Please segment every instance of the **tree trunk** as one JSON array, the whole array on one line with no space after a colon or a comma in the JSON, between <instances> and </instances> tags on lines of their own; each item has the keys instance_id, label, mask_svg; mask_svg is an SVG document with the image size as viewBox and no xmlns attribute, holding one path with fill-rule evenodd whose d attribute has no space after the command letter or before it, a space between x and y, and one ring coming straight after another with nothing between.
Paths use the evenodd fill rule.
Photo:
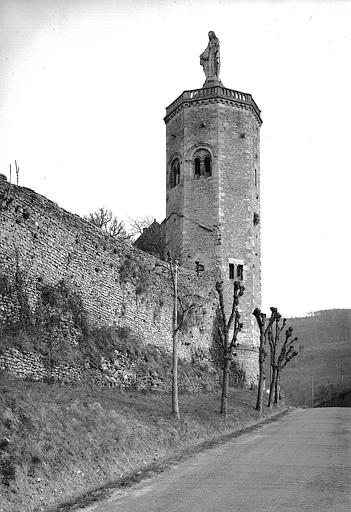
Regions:
<instances>
[{"instance_id":1,"label":"tree trunk","mask_svg":"<svg viewBox=\"0 0 351 512\"><path fill-rule=\"evenodd\" d=\"M231 361L231 357L230 359L227 355L225 357L223 371L222 393L221 402L221 408L220 413L225 415L226 417L227 413L227 400L228 396L229 380L229 373Z\"/></svg>"},{"instance_id":2,"label":"tree trunk","mask_svg":"<svg viewBox=\"0 0 351 512\"><path fill-rule=\"evenodd\" d=\"M172 375L172 413L177 417L175 418L180 419L179 407L178 396L178 356L177 352L178 344L178 335L177 331L173 331L173 352Z\"/></svg>"},{"instance_id":3,"label":"tree trunk","mask_svg":"<svg viewBox=\"0 0 351 512\"><path fill-rule=\"evenodd\" d=\"M268 404L269 408L271 408L273 407L274 395L276 382L277 376L277 371L275 367L273 367L272 372L272 379L270 385L270 389L269 400Z\"/></svg>"},{"instance_id":4,"label":"tree trunk","mask_svg":"<svg viewBox=\"0 0 351 512\"><path fill-rule=\"evenodd\" d=\"M279 370L277 370L276 377L274 393L274 404L278 406L279 406L280 402L279 402L280 384L280 379Z\"/></svg>"},{"instance_id":5,"label":"tree trunk","mask_svg":"<svg viewBox=\"0 0 351 512\"><path fill-rule=\"evenodd\" d=\"M264 382L265 373L264 370L264 363L261 359L261 355L260 354L259 363L259 373L258 390L257 395L256 410L260 411L261 413L263 406L263 402Z\"/></svg>"},{"instance_id":6,"label":"tree trunk","mask_svg":"<svg viewBox=\"0 0 351 512\"><path fill-rule=\"evenodd\" d=\"M177 309L178 305L177 290L177 286L178 268L175 264L174 275L174 292L173 315L173 350L172 373L172 413L177 417L175 418L180 419L179 407L178 398L178 328Z\"/></svg>"}]
</instances>

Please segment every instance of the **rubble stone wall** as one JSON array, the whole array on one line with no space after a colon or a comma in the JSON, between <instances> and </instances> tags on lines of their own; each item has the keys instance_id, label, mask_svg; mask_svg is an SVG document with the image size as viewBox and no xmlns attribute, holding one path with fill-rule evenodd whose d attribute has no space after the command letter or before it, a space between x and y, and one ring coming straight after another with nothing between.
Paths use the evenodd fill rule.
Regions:
<instances>
[{"instance_id":1,"label":"rubble stone wall","mask_svg":"<svg viewBox=\"0 0 351 512\"><path fill-rule=\"evenodd\" d=\"M42 322L42 294L47 287L55 287L62 282L80 298L90 328L108 326L127 327L136 338L147 344L155 345L167 351L171 351L172 337L171 325L172 319L172 291L169 271L160 260L135 248L130 244L117 241L81 218L64 210L51 201L29 189L9 184L5 178L0 178L0 327L17 326L27 322ZM180 268L179 274L179 294L197 304L196 311L179 334L180 358L189 359L196 350L208 351L212 344L213 324L216 308L216 297L211 283L208 283L205 275L197 277L195 272ZM74 344L76 333L68 317L60 319L60 336ZM42 363L37 359L27 355L22 360L20 374L27 365L40 367ZM4 358L8 357L13 362L14 354L2 356L0 367L9 367ZM50 309L50 303L45 306Z\"/></svg>"}]
</instances>

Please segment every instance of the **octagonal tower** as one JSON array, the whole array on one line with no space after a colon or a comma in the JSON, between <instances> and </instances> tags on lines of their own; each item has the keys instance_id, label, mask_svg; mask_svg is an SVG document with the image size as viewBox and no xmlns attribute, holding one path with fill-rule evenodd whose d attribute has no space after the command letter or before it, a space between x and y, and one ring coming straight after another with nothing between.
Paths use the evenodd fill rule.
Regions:
<instances>
[{"instance_id":1,"label":"octagonal tower","mask_svg":"<svg viewBox=\"0 0 351 512\"><path fill-rule=\"evenodd\" d=\"M258 370L257 350L259 342L259 335L252 312L254 308L261 306L260 196L260 141L261 113L251 95L226 88L212 76L201 89L184 91L167 109L165 118L167 154L166 227L168 242L173 254L178 257L182 266L192 269L203 268L214 280L220 278L224 281L226 306L231 307L234 279L243 280L246 289L240 305L244 327L240 335L240 345L236 352L236 357L246 374L247 382L256 382Z\"/></svg>"}]
</instances>

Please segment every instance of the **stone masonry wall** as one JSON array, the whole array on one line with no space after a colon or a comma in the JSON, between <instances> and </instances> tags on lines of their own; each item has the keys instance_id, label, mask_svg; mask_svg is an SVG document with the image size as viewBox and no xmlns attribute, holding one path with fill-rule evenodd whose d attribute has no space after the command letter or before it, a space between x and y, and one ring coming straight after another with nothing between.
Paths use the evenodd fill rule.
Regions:
<instances>
[{"instance_id":1,"label":"stone masonry wall","mask_svg":"<svg viewBox=\"0 0 351 512\"><path fill-rule=\"evenodd\" d=\"M188 103L184 100L176 106L174 111L166 117L168 171L170 163L175 154L181 161L180 184L167 191L167 214L172 209L182 213L183 225L167 224L167 230L179 243L182 265L190 269L195 268L195 262L199 261L215 278L220 276L224 283L225 303L230 310L233 294L233 280L229 276L229 264L244 264L244 280L245 292L240 302L243 326L235 359L245 371L248 381L255 382L258 374L258 353L259 333L252 311L261 305L260 203L260 163L259 156L260 120L251 108L215 97L205 99L201 89L194 94L200 99ZM194 154L200 147L209 151L212 158L212 176L194 179Z\"/></svg>"},{"instance_id":2,"label":"stone masonry wall","mask_svg":"<svg viewBox=\"0 0 351 512\"><path fill-rule=\"evenodd\" d=\"M218 224L218 198L217 145L217 115L211 106L205 104L188 107L179 112L167 122L167 160L169 165L174 155L179 155L181 164L181 173L179 185L167 191L167 216L173 211L181 212L183 219L180 246L181 261L183 266L194 269L196 260L212 271L218 265L217 248L216 243ZM193 180L193 153L200 148L204 147L210 151L212 158L212 177ZM172 238L179 239L179 227L168 222L167 227L168 232L172 234ZM205 144L198 143L203 140Z\"/></svg>"},{"instance_id":3,"label":"stone masonry wall","mask_svg":"<svg viewBox=\"0 0 351 512\"><path fill-rule=\"evenodd\" d=\"M167 351L171 350L172 293L169 272L156 258L134 248L130 244L118 242L81 218L62 209L46 198L28 189L11 185L1 177L0 182L0 327L19 325L23 315L28 319L38 318L42 306L40 297L44 286L54 286L63 281L81 300L90 327L115 326L128 327L134 336L146 344L155 345ZM193 352L199 349L208 351L212 343L213 323L216 307L215 293L204 277L198 278L194 273L180 268L179 287L181 295L188 296L197 304L196 313L179 334L180 348L180 357L190 359ZM71 337L74 344L75 332L68 326L64 338ZM20 285L22 294L15 292ZM2 358L0 366L5 367L5 362Z\"/></svg>"},{"instance_id":4,"label":"stone masonry wall","mask_svg":"<svg viewBox=\"0 0 351 512\"><path fill-rule=\"evenodd\" d=\"M194 267L197 260L207 269L216 270L218 266L218 245L217 241L219 225L218 216L218 196L217 135L218 127L216 111L208 103L198 105L192 105L184 109L185 137L184 143L185 163L184 170L186 182L184 196L184 211L187 223L183 233L183 264L189 268ZM200 147L208 150L211 154L212 166L212 176L194 179L193 154Z\"/></svg>"},{"instance_id":5,"label":"stone masonry wall","mask_svg":"<svg viewBox=\"0 0 351 512\"><path fill-rule=\"evenodd\" d=\"M259 214L259 188L255 184L255 167L258 180L259 174L258 148L259 134L259 124L251 111L230 105L219 104L219 157L220 179L220 220L222 236L221 254L222 258L222 274L229 283L229 264L230 258L242 260L244 264L244 278L245 292L241 302L244 329L241 337L244 343L249 346L258 346L259 336L257 325L252 313L255 308L261 306L260 253L260 225L254 223L254 214ZM227 291L227 299L230 300L231 290L229 285Z\"/></svg>"}]
</instances>

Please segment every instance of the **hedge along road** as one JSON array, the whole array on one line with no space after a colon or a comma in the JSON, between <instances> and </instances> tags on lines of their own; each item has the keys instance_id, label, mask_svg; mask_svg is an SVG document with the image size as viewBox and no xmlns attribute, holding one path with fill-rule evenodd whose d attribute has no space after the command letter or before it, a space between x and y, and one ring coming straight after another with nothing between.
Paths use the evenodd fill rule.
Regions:
<instances>
[{"instance_id":1,"label":"hedge along road","mask_svg":"<svg viewBox=\"0 0 351 512\"><path fill-rule=\"evenodd\" d=\"M161 475L145 480L125 491L117 491L108 499L85 508L84 512L227 512L306 511L351 512L351 408L320 408L314 409L296 410L277 422L266 425L256 432L244 435L211 449L193 456L185 462L171 468Z\"/></svg>"}]
</instances>

